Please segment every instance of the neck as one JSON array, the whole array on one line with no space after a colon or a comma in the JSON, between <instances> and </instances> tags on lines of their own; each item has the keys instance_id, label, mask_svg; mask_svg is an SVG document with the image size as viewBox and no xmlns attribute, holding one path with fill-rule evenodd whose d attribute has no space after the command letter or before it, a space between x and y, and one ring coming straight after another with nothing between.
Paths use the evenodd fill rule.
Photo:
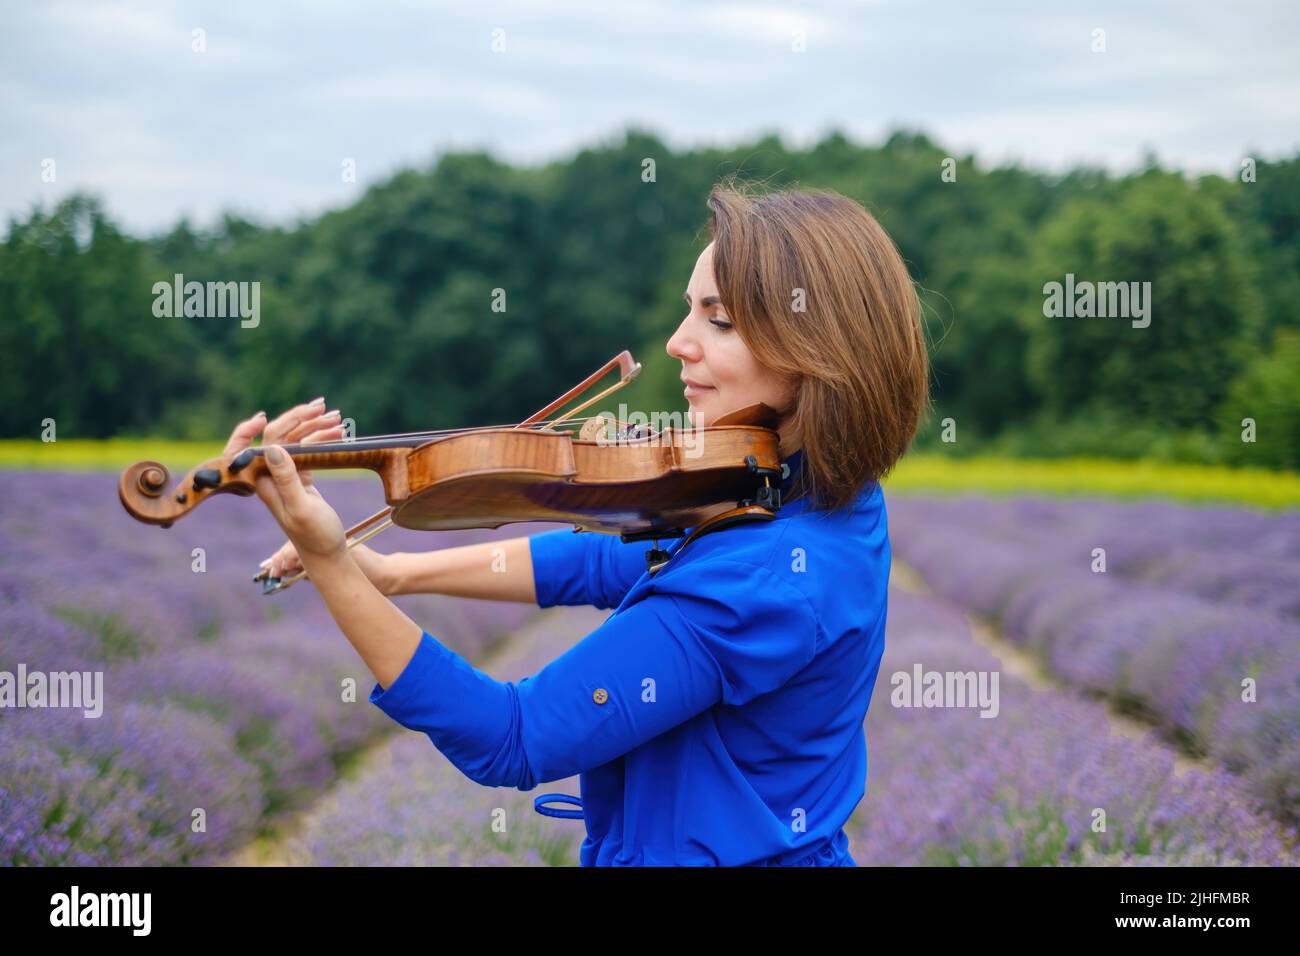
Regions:
<instances>
[{"instance_id":1,"label":"neck","mask_svg":"<svg viewBox=\"0 0 1300 956\"><path fill-rule=\"evenodd\" d=\"M778 427L780 454L783 459L789 457L796 451L801 450L801 443L794 430L791 417L784 417Z\"/></svg>"}]
</instances>

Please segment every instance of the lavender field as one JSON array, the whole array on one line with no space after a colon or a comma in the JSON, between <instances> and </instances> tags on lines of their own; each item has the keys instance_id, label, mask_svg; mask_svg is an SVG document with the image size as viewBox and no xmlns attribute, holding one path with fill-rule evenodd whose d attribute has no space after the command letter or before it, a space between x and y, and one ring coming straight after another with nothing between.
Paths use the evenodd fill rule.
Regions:
<instances>
[{"instance_id":1,"label":"lavender field","mask_svg":"<svg viewBox=\"0 0 1300 956\"><path fill-rule=\"evenodd\" d=\"M65 708L0 708L0 865L213 863L319 795L359 749L398 728L366 700L373 678L305 583L266 598L250 578L258 565L283 539L260 501L218 497L167 531L140 524L127 517L117 499L115 475L0 472L0 671L103 672L103 716ZM526 605L421 597L398 599L412 617L432 628L451 646L473 660L538 612ZM320 477L321 490L347 520L359 519L382 505L377 482ZM374 542L379 549L433 548L522 533L510 530L423 535L395 528Z\"/></svg>"},{"instance_id":2,"label":"lavender field","mask_svg":"<svg viewBox=\"0 0 1300 956\"><path fill-rule=\"evenodd\" d=\"M542 816L533 809L533 798L544 793L580 794L578 777L544 784L532 791L484 787L470 780L433 747L426 735L408 732L385 749L378 766L340 786L306 828L291 841L286 854L290 862L320 865L576 865L584 828L581 821ZM488 670L500 680L516 680L533 674L602 622L609 612L586 608L551 608L517 632L516 638L489 661Z\"/></svg>"},{"instance_id":3,"label":"lavender field","mask_svg":"<svg viewBox=\"0 0 1300 956\"><path fill-rule=\"evenodd\" d=\"M895 557L921 571L928 593L891 589L887 649L867 724L869 767L866 795L846 828L860 865L1291 865L1295 861L1297 763L1300 517L1236 510L1072 500L933 499L899 496L889 502ZM91 720L74 710L0 709L0 864L214 863L292 820L291 836L278 837L278 861L320 865L575 865L582 823L537 815L531 801L542 792L579 793L576 778L523 792L482 787L465 779L426 739L389 722L365 699L373 680L305 584L268 599L247 578L280 539L259 502L219 499L167 531L138 525L122 514L109 476L0 473L0 670L103 670L105 713ZM607 612L423 598L401 600L416 621L502 680L528 676L599 624ZM891 675L923 670L997 673L1000 703L992 719L971 708L893 706ZM1049 688L1020 681L971 631L968 612L989 620L1055 676ZM446 535L391 531L375 541L387 550L426 548L542 530L538 525ZM372 482L321 478L322 490L348 520L377 507ZM1151 726L1141 739L1116 730L1113 711L1125 710ZM1255 680L1256 701L1241 699L1246 677ZM1095 571L1094 548L1105 548L1105 572ZM204 549L206 570L195 570L194 548Z\"/></svg>"},{"instance_id":4,"label":"lavender field","mask_svg":"<svg viewBox=\"0 0 1300 956\"><path fill-rule=\"evenodd\" d=\"M918 569L935 592L997 623L1006 636L1032 652L1061 680L1155 723L1174 744L1210 758L1238 775L1281 821L1300 822L1300 514L1108 501L897 498L890 507L896 557Z\"/></svg>"},{"instance_id":5,"label":"lavender field","mask_svg":"<svg viewBox=\"0 0 1300 956\"><path fill-rule=\"evenodd\" d=\"M919 663L927 669L996 670L999 662L974 642L961 613L943 600L891 591L891 627L880 679L867 721L869 764L867 795L846 828L856 862L865 865L1286 865L1293 862L1297 834L1265 813L1227 771L1175 770L1174 752L1154 739L1135 741L1111 732L1101 705L1061 694L1037 692L1003 673L1000 715L988 720L972 710L891 708L887 676ZM291 843L290 859L297 863L375 865L393 862L442 865L575 865L582 822L541 817L531 809L532 796L544 792L578 793L577 779L544 785L526 794L471 784L420 735L412 732L391 746L378 772L342 786L327 810ZM492 672L503 678L525 675L559 654L600 621L585 610L554 609L525 632L521 645ZM1106 811L1106 832L1091 831L1097 807ZM505 820L505 833L492 831L493 816Z\"/></svg>"},{"instance_id":6,"label":"lavender field","mask_svg":"<svg viewBox=\"0 0 1300 956\"><path fill-rule=\"evenodd\" d=\"M995 718L983 718L973 709L891 707L888 676L921 665L928 671L998 671L1001 662L974 641L962 613L946 601L892 590L887 647L867 721L868 791L848 827L856 860L868 864L999 865L1293 865L1298 831L1273 819L1236 777L1222 769L1176 768L1175 753L1152 734L1135 741L1113 730L1101 705L1066 692L1035 690L1002 668L999 682L1000 706ZM1100 811L1104 812L1105 832L1093 832Z\"/></svg>"}]
</instances>

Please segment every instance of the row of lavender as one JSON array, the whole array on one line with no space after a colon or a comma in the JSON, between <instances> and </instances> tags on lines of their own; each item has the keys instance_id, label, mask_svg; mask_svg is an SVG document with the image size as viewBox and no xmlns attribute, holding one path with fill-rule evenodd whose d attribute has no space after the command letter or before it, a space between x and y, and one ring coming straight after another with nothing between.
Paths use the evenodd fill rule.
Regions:
<instances>
[{"instance_id":1,"label":"row of lavender","mask_svg":"<svg viewBox=\"0 0 1300 956\"><path fill-rule=\"evenodd\" d=\"M111 475L0 473L0 673L102 673L102 716L86 717L85 709L0 706L0 865L202 863L217 860L262 831L282 812L300 806L334 781L339 768L368 743L396 727L366 701L374 679L328 617L309 583L267 598L250 579L258 562L281 543L277 527L258 501L219 497L166 531L140 525L123 514ZM399 599L410 615L460 652L476 658L538 611L532 606L420 597ZM536 526L437 535L394 530L375 542L386 550L436 548L539 530ZM320 488L347 520L373 511L380 498L377 482L321 476Z\"/></svg>"},{"instance_id":2,"label":"row of lavender","mask_svg":"<svg viewBox=\"0 0 1300 956\"><path fill-rule=\"evenodd\" d=\"M1233 772L1286 823L1300 821L1300 513L1261 513L1241 509L1176 506L1168 503L1061 499L916 498L897 496L889 504L895 556L916 568L936 592L998 623L1007 637L1032 651L1057 677L1155 721L1167 735L1194 753L1211 756Z\"/></svg>"},{"instance_id":3,"label":"row of lavender","mask_svg":"<svg viewBox=\"0 0 1300 956\"><path fill-rule=\"evenodd\" d=\"M393 865L416 866L502 865L553 866L576 865L583 829L581 822L538 815L533 806L534 797L543 793L579 794L577 777L546 784L529 793L509 788L487 788L470 780L432 746L426 735L409 732L386 748L383 764L339 786L305 831L291 841L287 856L291 862L313 865ZM544 610L493 658L486 669L500 680L517 680L534 674L585 634L595 629L608 614L593 608L562 608Z\"/></svg>"},{"instance_id":4,"label":"row of lavender","mask_svg":"<svg viewBox=\"0 0 1300 956\"><path fill-rule=\"evenodd\" d=\"M891 593L887 647L867 721L869 768L866 795L846 827L856 861L869 865L1281 865L1293 862L1296 834L1268 816L1230 773L1176 768L1174 752L1151 737L1137 742L1111 732L1102 706L1065 693L1036 691L1005 673L1000 673L998 715L987 719L971 708L904 708L891 706L891 675L921 666L926 671L999 671L999 662L973 641L961 613L940 600L895 591ZM468 781L419 734L410 733L393 744L386 764L341 786L292 848L296 862L338 865L575 865L583 830L581 822L540 817L530 804L542 792L578 793L576 780L549 783L529 792L485 788ZM600 622L586 610L554 609L523 633L508 659L494 661L489 671L502 680L534 673Z\"/></svg>"}]
</instances>

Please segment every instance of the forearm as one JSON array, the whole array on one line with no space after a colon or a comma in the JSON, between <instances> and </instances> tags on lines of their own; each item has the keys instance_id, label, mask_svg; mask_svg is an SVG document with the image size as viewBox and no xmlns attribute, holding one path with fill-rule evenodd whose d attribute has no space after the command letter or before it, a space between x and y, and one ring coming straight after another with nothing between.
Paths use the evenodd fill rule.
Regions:
<instances>
[{"instance_id":1,"label":"forearm","mask_svg":"<svg viewBox=\"0 0 1300 956\"><path fill-rule=\"evenodd\" d=\"M387 556L387 594L433 593L461 597L536 603L534 577L528 536L461 546L429 552L400 552Z\"/></svg>"},{"instance_id":2,"label":"forearm","mask_svg":"<svg viewBox=\"0 0 1300 956\"><path fill-rule=\"evenodd\" d=\"M332 556L303 555L304 565L328 609L341 630L360 655L379 683L386 687L399 676L411 658L424 630L381 593L345 550Z\"/></svg>"}]
</instances>

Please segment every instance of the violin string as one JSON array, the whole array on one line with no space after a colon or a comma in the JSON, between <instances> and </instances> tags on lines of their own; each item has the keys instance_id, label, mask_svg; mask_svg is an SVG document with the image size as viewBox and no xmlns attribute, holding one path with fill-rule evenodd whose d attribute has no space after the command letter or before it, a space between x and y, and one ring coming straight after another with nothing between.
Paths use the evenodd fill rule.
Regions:
<instances>
[{"instance_id":1,"label":"violin string","mask_svg":"<svg viewBox=\"0 0 1300 956\"><path fill-rule=\"evenodd\" d=\"M478 431L503 428L508 429L519 428L519 425L503 424L411 432L361 436L348 441L341 441L314 443L309 445L298 443L282 446L291 454L298 452L307 453L328 452L340 450L356 450L358 445L373 441L446 437ZM571 424L580 426L594 419L610 420L604 416L597 415L584 417L564 419L560 424ZM522 427L539 430L559 420L549 419ZM254 450L260 450L263 446L257 446Z\"/></svg>"},{"instance_id":2,"label":"violin string","mask_svg":"<svg viewBox=\"0 0 1300 956\"><path fill-rule=\"evenodd\" d=\"M518 428L517 424L504 424L418 431L402 433L390 433L374 435L361 436L353 440L358 441L377 439L385 439L431 437L498 428ZM533 424L538 426L550 424L553 420L548 420ZM585 421L588 419L573 419L572 421Z\"/></svg>"},{"instance_id":3,"label":"violin string","mask_svg":"<svg viewBox=\"0 0 1300 956\"><path fill-rule=\"evenodd\" d=\"M419 431L402 433L391 433L358 437L356 441L375 439L406 438L430 437L497 428L516 428L521 427L517 424L503 424ZM551 419L525 426L530 428L536 425L540 426L549 424L556 419ZM566 421L585 422L587 418L581 419L566 419ZM593 418L600 416L589 416Z\"/></svg>"}]
</instances>

